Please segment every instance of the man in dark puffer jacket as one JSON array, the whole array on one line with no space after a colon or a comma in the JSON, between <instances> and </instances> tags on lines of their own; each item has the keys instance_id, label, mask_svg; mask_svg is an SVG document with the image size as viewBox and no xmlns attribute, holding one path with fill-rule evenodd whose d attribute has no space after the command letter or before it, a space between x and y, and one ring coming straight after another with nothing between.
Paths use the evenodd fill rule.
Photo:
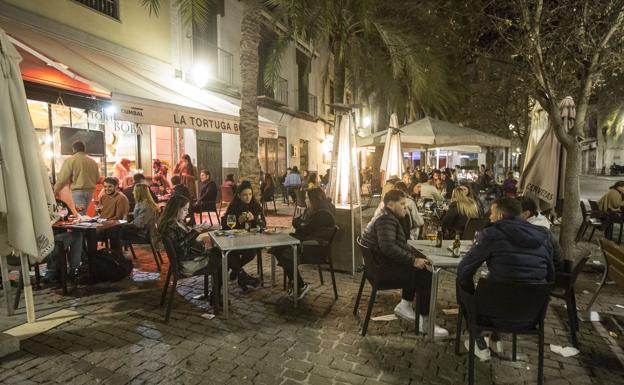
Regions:
<instances>
[{"instance_id":1,"label":"man in dark puffer jacket","mask_svg":"<svg viewBox=\"0 0 624 385\"><path fill-rule=\"evenodd\" d=\"M529 223L521 218L522 206L518 200L511 198L500 198L493 201L490 216L491 224L479 232L472 247L467 253L458 266L458 283L466 292L474 293L474 274L485 261L489 271L489 278L499 281L532 282L538 283L553 282L555 277L555 270L553 261L554 251L552 239L547 229ZM490 354L484 338L478 338L474 353L483 361L489 360ZM502 353L502 344L496 335L492 335L491 340L496 342L494 349L497 353Z\"/></svg>"},{"instance_id":2,"label":"man in dark puffer jacket","mask_svg":"<svg viewBox=\"0 0 624 385\"><path fill-rule=\"evenodd\" d=\"M399 317L412 322L415 322L415 314L412 303L417 291L419 296L418 301L420 317L420 333L427 329L430 293L431 289L431 273L426 269L427 261L424 256L407 243L407 237L400 221L407 213L405 206L405 194L398 190L391 190L384 195L384 208L381 214L371 220L362 236L363 243L371 249L384 275L391 277L403 275L406 269L411 269L413 275L410 285L402 289L402 300L394 309L395 314ZM435 337L447 336L449 331L435 325Z\"/></svg>"}]
</instances>

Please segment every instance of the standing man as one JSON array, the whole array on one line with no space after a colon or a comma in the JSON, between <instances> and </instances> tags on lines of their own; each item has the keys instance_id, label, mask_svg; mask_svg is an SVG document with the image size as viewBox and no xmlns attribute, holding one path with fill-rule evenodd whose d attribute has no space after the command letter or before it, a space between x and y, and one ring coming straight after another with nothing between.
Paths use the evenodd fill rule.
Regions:
<instances>
[{"instance_id":1,"label":"standing man","mask_svg":"<svg viewBox=\"0 0 624 385\"><path fill-rule=\"evenodd\" d=\"M58 195L62 188L66 185L71 184L72 198L77 210L81 214L85 213L93 196L97 182L99 178L99 171L98 164L85 153L86 147L83 141L77 141L72 144L73 155L64 161L60 171L59 171L54 189L55 195Z\"/></svg>"}]
</instances>

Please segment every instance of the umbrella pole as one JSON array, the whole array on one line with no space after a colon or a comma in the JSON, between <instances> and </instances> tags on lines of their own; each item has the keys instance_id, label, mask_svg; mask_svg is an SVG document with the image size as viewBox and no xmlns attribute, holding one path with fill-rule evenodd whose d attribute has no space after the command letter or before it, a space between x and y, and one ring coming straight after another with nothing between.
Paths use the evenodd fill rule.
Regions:
<instances>
[{"instance_id":1,"label":"umbrella pole","mask_svg":"<svg viewBox=\"0 0 624 385\"><path fill-rule=\"evenodd\" d=\"M2 277L3 291L6 302L7 312L8 316L13 315L14 311L11 301L11 288L9 278L7 256L3 255L0 255L0 268Z\"/></svg>"},{"instance_id":2,"label":"umbrella pole","mask_svg":"<svg viewBox=\"0 0 624 385\"><path fill-rule=\"evenodd\" d=\"M21 266L24 288L24 293L27 315L27 319L28 323L32 323L36 321L34 306L34 302L32 288L30 280L29 261L28 257L22 253L20 253L20 258Z\"/></svg>"}]
</instances>

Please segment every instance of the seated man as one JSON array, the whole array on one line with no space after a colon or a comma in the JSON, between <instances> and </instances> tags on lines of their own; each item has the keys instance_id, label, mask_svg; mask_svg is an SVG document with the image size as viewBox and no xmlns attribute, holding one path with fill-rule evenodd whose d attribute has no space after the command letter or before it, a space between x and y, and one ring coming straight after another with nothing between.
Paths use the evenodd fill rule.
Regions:
<instances>
[{"instance_id":1,"label":"seated man","mask_svg":"<svg viewBox=\"0 0 624 385\"><path fill-rule=\"evenodd\" d=\"M215 182L211 180L211 176L209 171L202 169L200 172L200 192L196 202L191 209L192 213L200 213L203 211L216 211L216 202L218 191L217 186Z\"/></svg>"},{"instance_id":2,"label":"seated man","mask_svg":"<svg viewBox=\"0 0 624 385\"><path fill-rule=\"evenodd\" d=\"M126 219L129 211L129 202L125 195L121 193L117 190L118 180L112 177L105 178L103 183L104 191L100 198L101 212L100 217L112 220L119 220Z\"/></svg>"},{"instance_id":3,"label":"seated man","mask_svg":"<svg viewBox=\"0 0 624 385\"><path fill-rule=\"evenodd\" d=\"M407 214L405 206L405 194L398 190L391 190L385 194L383 201L385 206L380 215L371 220L362 236L363 243L372 250L374 255L379 258L380 268L385 270L389 275L396 274L402 274L407 270L413 274L412 285L403 288L401 301L394 309L395 314L401 318L412 322L416 320L412 302L417 291L419 296L418 303L420 318L420 332L427 330L429 303L431 288L431 273L426 269L427 261L425 257L407 243L407 236L399 220ZM435 337L448 336L448 331L436 325L435 330Z\"/></svg>"},{"instance_id":4,"label":"seated man","mask_svg":"<svg viewBox=\"0 0 624 385\"><path fill-rule=\"evenodd\" d=\"M553 248L553 263L556 272L563 272L563 259L561 247L551 230L551 224L549 220L538 212L537 205L534 200L528 197L523 196L516 198L521 202L522 212L519 217L536 226L542 227L548 231Z\"/></svg>"},{"instance_id":5,"label":"seated man","mask_svg":"<svg viewBox=\"0 0 624 385\"><path fill-rule=\"evenodd\" d=\"M54 238L55 242L60 242L63 244L63 248L69 248L69 264L70 266L69 273L70 277L80 265L83 249L83 234L79 231L68 231L58 232L55 230ZM58 264L59 255L62 251L57 243L54 251L46 258L47 264L44 278L44 282L55 283L58 281L58 271L60 268ZM62 206L69 212L69 208L65 202L57 200L57 204ZM62 218L59 220L64 220L67 218Z\"/></svg>"},{"instance_id":6,"label":"seated man","mask_svg":"<svg viewBox=\"0 0 624 385\"><path fill-rule=\"evenodd\" d=\"M489 278L501 281L530 282L540 283L553 282L555 275L553 261L553 247L549 233L546 229L531 224L520 217L522 210L520 202L512 198L500 198L492 201L490 216L491 224L477 234L473 246L466 254L460 263L457 270L457 282L467 293L474 293L474 274L485 261L489 271ZM484 361L489 360L490 352L483 338L478 338L475 348L475 355ZM496 350L500 353L502 349L502 344L496 343ZM494 334L491 341L498 340ZM469 341L465 341L466 347Z\"/></svg>"}]
</instances>

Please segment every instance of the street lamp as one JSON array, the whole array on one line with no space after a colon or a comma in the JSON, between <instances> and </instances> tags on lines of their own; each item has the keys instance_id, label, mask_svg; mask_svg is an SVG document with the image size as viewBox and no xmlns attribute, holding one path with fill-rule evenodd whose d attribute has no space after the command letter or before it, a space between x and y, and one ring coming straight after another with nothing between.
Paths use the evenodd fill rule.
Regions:
<instances>
[{"instance_id":1,"label":"street lamp","mask_svg":"<svg viewBox=\"0 0 624 385\"><path fill-rule=\"evenodd\" d=\"M204 88L208 83L211 77L208 66L202 63L195 63L191 69L191 77L193 82L196 86L200 88Z\"/></svg>"}]
</instances>

